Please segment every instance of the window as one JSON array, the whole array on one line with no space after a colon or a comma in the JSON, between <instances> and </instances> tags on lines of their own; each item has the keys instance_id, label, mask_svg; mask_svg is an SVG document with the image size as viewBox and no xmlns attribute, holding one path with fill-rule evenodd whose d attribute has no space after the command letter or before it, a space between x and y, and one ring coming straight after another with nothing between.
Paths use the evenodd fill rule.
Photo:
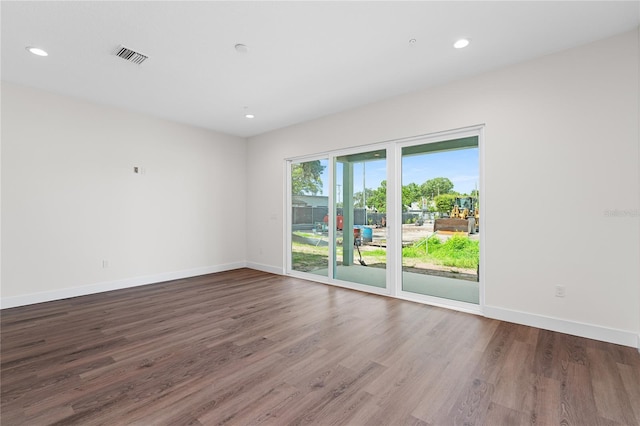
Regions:
<instances>
[{"instance_id":1,"label":"window","mask_svg":"<svg viewBox=\"0 0 640 426\"><path fill-rule=\"evenodd\" d=\"M289 228L287 273L336 285L479 313L483 301L481 255L483 232L481 169L482 127L478 126L458 131L429 135L321 154L317 157L287 160Z\"/></svg>"}]
</instances>

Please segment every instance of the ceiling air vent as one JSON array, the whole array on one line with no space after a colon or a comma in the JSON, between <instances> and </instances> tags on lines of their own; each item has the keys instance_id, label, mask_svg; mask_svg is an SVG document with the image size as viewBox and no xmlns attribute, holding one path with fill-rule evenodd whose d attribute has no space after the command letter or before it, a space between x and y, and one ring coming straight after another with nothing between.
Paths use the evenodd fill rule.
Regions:
<instances>
[{"instance_id":1,"label":"ceiling air vent","mask_svg":"<svg viewBox=\"0 0 640 426\"><path fill-rule=\"evenodd\" d=\"M123 46L120 46L116 52L116 56L139 65L143 63L148 57L148 56L130 49Z\"/></svg>"}]
</instances>

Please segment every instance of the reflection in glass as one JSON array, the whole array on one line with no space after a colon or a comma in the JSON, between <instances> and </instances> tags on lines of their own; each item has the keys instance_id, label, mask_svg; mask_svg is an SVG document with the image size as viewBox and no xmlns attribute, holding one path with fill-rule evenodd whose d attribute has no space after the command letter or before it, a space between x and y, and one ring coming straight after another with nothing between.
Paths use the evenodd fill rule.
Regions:
<instances>
[{"instance_id":1,"label":"reflection in glass","mask_svg":"<svg viewBox=\"0 0 640 426\"><path fill-rule=\"evenodd\" d=\"M327 221L328 213L328 196L326 184L323 180L323 173L327 167L329 161L324 159L291 164L291 196L292 220L291 227L292 231L291 242L291 260L292 270L317 274L327 276L329 250Z\"/></svg>"}]
</instances>

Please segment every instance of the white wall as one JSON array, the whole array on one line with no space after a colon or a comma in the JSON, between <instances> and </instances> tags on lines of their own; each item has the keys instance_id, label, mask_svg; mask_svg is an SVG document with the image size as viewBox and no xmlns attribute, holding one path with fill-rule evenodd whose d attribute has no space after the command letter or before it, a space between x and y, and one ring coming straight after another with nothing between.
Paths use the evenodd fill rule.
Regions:
<instances>
[{"instance_id":1,"label":"white wall","mask_svg":"<svg viewBox=\"0 0 640 426\"><path fill-rule=\"evenodd\" d=\"M281 272L283 263L284 158L373 143L485 123L485 256L486 315L635 346L640 334L640 174L638 83L639 35L637 31L458 82L410 94L249 139L237 138L15 85L2 83L2 307L6 307L250 265L259 269ZM554 298L555 284L566 285L566 299ZM145 168L145 175L132 174L135 165ZM605 211L616 211L627 216L607 216ZM253 217L254 206L260 206L260 218ZM519 237L519 229L533 228Z\"/></svg>"},{"instance_id":2,"label":"white wall","mask_svg":"<svg viewBox=\"0 0 640 426\"><path fill-rule=\"evenodd\" d=\"M233 268L245 264L245 236L246 140L3 82L2 87L2 303L4 307ZM143 167L146 174L134 175L133 166ZM108 267L103 269L103 260L108 260Z\"/></svg>"},{"instance_id":3,"label":"white wall","mask_svg":"<svg viewBox=\"0 0 640 426\"><path fill-rule=\"evenodd\" d=\"M248 139L248 199L267 210L272 219L268 223L248 222L248 265L265 270L283 270L283 158L441 131L485 123L485 252L486 315L635 346L640 332L640 239L640 220L639 216L609 217L605 210L636 211L640 206L638 108L638 31L633 32L462 81L414 93ZM566 285L566 298L553 297L556 284Z\"/></svg>"}]
</instances>

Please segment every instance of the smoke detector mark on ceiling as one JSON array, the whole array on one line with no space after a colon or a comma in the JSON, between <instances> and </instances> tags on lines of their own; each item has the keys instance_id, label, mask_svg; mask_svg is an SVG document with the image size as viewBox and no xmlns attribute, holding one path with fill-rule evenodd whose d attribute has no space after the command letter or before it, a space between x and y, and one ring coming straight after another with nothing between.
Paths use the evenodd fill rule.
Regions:
<instances>
[{"instance_id":1,"label":"smoke detector mark on ceiling","mask_svg":"<svg viewBox=\"0 0 640 426\"><path fill-rule=\"evenodd\" d=\"M120 45L115 54L115 55L128 61L139 65L143 63L149 57L141 53L128 48L124 46Z\"/></svg>"},{"instance_id":2,"label":"smoke detector mark on ceiling","mask_svg":"<svg viewBox=\"0 0 640 426\"><path fill-rule=\"evenodd\" d=\"M248 46L247 46L244 44L239 43L234 46L235 50L239 53L244 54L248 53Z\"/></svg>"}]
</instances>

